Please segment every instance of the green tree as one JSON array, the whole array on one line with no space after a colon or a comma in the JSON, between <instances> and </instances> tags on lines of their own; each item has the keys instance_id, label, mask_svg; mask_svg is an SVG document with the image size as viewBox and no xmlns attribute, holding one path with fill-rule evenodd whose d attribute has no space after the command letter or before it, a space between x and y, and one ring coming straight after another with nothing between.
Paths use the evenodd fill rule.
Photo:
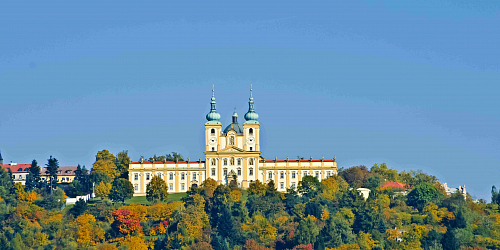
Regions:
<instances>
[{"instance_id":1,"label":"green tree","mask_svg":"<svg viewBox=\"0 0 500 250\"><path fill-rule=\"evenodd\" d=\"M132 183L128 180L120 178L118 178L113 181L109 196L108 196L112 201L116 202L121 201L119 202L124 202L125 199L129 199L133 197L134 189Z\"/></svg>"},{"instance_id":2,"label":"green tree","mask_svg":"<svg viewBox=\"0 0 500 250\"><path fill-rule=\"evenodd\" d=\"M36 188L40 188L41 186L41 172L36 160L33 160L28 173L27 178L26 176L25 189L27 191L31 191Z\"/></svg>"},{"instance_id":3,"label":"green tree","mask_svg":"<svg viewBox=\"0 0 500 250\"><path fill-rule=\"evenodd\" d=\"M416 208L422 211L423 207L427 204L427 202L433 201L441 197L442 195L434 185L425 182L419 184L407 194L407 204Z\"/></svg>"},{"instance_id":4,"label":"green tree","mask_svg":"<svg viewBox=\"0 0 500 250\"><path fill-rule=\"evenodd\" d=\"M75 170L75 178L73 182L78 181L79 185L75 185L75 188L79 194L87 194L89 193L91 188L90 177L86 168L83 165L83 169L78 163L77 170Z\"/></svg>"},{"instance_id":5,"label":"green tree","mask_svg":"<svg viewBox=\"0 0 500 250\"><path fill-rule=\"evenodd\" d=\"M57 186L57 174L59 167L59 163L57 159L50 156L49 160L48 158L48 163L46 164L48 173L49 175L49 184L50 194L52 194L55 186Z\"/></svg>"},{"instance_id":6,"label":"green tree","mask_svg":"<svg viewBox=\"0 0 500 250\"><path fill-rule=\"evenodd\" d=\"M131 160L128 154L128 150L124 150L124 151L118 153L116 157L116 169L120 175L118 176L121 178L128 179L128 175L129 165L131 162Z\"/></svg>"},{"instance_id":7,"label":"green tree","mask_svg":"<svg viewBox=\"0 0 500 250\"><path fill-rule=\"evenodd\" d=\"M319 191L321 187L321 184L317 178L313 176L309 175L302 178L302 181L299 182L298 191L304 198L306 200L310 199L316 196Z\"/></svg>"},{"instance_id":8,"label":"green tree","mask_svg":"<svg viewBox=\"0 0 500 250\"><path fill-rule=\"evenodd\" d=\"M500 205L500 194L498 190L497 192L497 188L493 185L492 187L491 194L492 195L491 198L492 203Z\"/></svg>"},{"instance_id":9,"label":"green tree","mask_svg":"<svg viewBox=\"0 0 500 250\"><path fill-rule=\"evenodd\" d=\"M265 185L261 182L259 180L253 181L255 182L250 183L248 190L247 190L249 195L251 195L264 196L266 191L266 185Z\"/></svg>"},{"instance_id":10,"label":"green tree","mask_svg":"<svg viewBox=\"0 0 500 250\"><path fill-rule=\"evenodd\" d=\"M314 245L316 241L319 234L319 229L314 220L312 216L308 216L305 220L301 220L298 225L297 230L296 240L297 244L303 244L305 245L310 244Z\"/></svg>"},{"instance_id":11,"label":"green tree","mask_svg":"<svg viewBox=\"0 0 500 250\"><path fill-rule=\"evenodd\" d=\"M96 156L96 160L93 166L91 175L94 174L106 174L109 178L110 182L112 182L116 177L120 175L117 170L116 163L116 159L114 155L112 154L107 150L103 150L98 152Z\"/></svg>"},{"instance_id":12,"label":"green tree","mask_svg":"<svg viewBox=\"0 0 500 250\"><path fill-rule=\"evenodd\" d=\"M153 177L146 187L146 199L151 202L155 203L159 202L163 202L167 201L168 197L168 189L167 185L163 179L161 177L157 176L153 176Z\"/></svg>"},{"instance_id":13,"label":"green tree","mask_svg":"<svg viewBox=\"0 0 500 250\"><path fill-rule=\"evenodd\" d=\"M345 169L341 169L338 174L340 176L352 187L358 188L359 187L363 187L364 185L365 176L368 175L368 170L365 166L361 165L362 166L356 166L349 168Z\"/></svg>"}]
</instances>

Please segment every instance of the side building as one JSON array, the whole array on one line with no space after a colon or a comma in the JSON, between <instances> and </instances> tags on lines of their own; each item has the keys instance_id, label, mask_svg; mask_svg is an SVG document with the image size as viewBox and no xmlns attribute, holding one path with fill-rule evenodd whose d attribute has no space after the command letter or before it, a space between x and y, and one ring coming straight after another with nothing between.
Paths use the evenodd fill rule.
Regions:
<instances>
[{"instance_id":1,"label":"side building","mask_svg":"<svg viewBox=\"0 0 500 250\"><path fill-rule=\"evenodd\" d=\"M142 160L138 162L132 162L129 166L129 179L134 186L135 196L143 196L146 192L146 186L154 175L164 178L171 193L186 192L191 186L200 184L209 177L221 184L228 184L234 175L240 188L248 188L253 181L259 180L264 183L273 180L278 190L284 192L288 188L297 186L302 177L309 175L314 176L321 180L337 174L337 164L335 159L314 159L280 160L276 159L268 160L261 156L260 145L260 125L257 114L254 109L254 103L251 88L249 103L249 109L245 116L245 121L242 125L238 121L238 115L235 111L232 116L232 123L224 128L220 122L220 116L217 112L214 91L212 91L211 110L206 116L205 131L205 159L196 161L162 162L149 162Z\"/></svg>"}]
</instances>

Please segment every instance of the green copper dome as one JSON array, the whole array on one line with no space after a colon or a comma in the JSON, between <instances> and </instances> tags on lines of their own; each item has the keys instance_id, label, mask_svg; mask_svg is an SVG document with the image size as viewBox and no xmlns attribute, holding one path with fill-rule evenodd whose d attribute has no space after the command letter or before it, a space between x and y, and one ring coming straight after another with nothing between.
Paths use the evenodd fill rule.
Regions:
<instances>
[{"instance_id":1,"label":"green copper dome","mask_svg":"<svg viewBox=\"0 0 500 250\"><path fill-rule=\"evenodd\" d=\"M245 120L244 124L259 124L258 119L259 116L258 115L254 110L254 105L252 93L252 87L250 90L249 107L249 109L247 113L245 115Z\"/></svg>"},{"instance_id":2,"label":"green copper dome","mask_svg":"<svg viewBox=\"0 0 500 250\"><path fill-rule=\"evenodd\" d=\"M237 111L235 111L232 116L232 123L225 128L223 132L226 133L227 133L231 130L233 130L238 134L242 134L244 130L242 125L238 123L238 116L236 112Z\"/></svg>"},{"instance_id":3,"label":"green copper dome","mask_svg":"<svg viewBox=\"0 0 500 250\"><path fill-rule=\"evenodd\" d=\"M207 122L204 124L221 124L219 120L220 120L220 114L216 112L216 103L214 93L214 88L212 91L211 105L211 109L210 111L206 116Z\"/></svg>"}]
</instances>

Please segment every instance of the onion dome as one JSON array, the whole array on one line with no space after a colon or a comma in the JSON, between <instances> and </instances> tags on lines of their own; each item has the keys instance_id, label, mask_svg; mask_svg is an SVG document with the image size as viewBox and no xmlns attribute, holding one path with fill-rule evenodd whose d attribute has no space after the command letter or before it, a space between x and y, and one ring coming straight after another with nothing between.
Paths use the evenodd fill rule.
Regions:
<instances>
[{"instance_id":1,"label":"onion dome","mask_svg":"<svg viewBox=\"0 0 500 250\"><path fill-rule=\"evenodd\" d=\"M252 93L252 87L250 90L249 107L249 109L247 113L245 115L245 120L244 124L259 124L258 119L259 116L258 115L254 110L254 105Z\"/></svg>"},{"instance_id":2,"label":"onion dome","mask_svg":"<svg viewBox=\"0 0 500 250\"><path fill-rule=\"evenodd\" d=\"M223 132L226 133L230 131L230 130L234 130L237 134L241 134L243 133L243 129L242 125L238 123L238 116L236 112L235 110L232 116L232 123L225 128Z\"/></svg>"},{"instance_id":3,"label":"onion dome","mask_svg":"<svg viewBox=\"0 0 500 250\"><path fill-rule=\"evenodd\" d=\"M207 122L204 124L221 124L219 120L220 120L220 114L216 112L216 103L214 93L214 88L212 91L211 105L211 109L210 111L206 116Z\"/></svg>"}]
</instances>

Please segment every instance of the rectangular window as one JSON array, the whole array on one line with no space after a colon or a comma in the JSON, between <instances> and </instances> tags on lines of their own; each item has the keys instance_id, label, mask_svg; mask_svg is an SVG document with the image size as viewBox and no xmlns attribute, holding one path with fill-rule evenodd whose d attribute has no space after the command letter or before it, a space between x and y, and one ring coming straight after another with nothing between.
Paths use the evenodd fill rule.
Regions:
<instances>
[{"instance_id":1,"label":"rectangular window","mask_svg":"<svg viewBox=\"0 0 500 250\"><path fill-rule=\"evenodd\" d=\"M134 186L135 191L138 191L138 185L137 184L135 185Z\"/></svg>"},{"instance_id":2,"label":"rectangular window","mask_svg":"<svg viewBox=\"0 0 500 250\"><path fill-rule=\"evenodd\" d=\"M197 176L197 174L195 173L193 173L193 180L196 180Z\"/></svg>"},{"instance_id":3,"label":"rectangular window","mask_svg":"<svg viewBox=\"0 0 500 250\"><path fill-rule=\"evenodd\" d=\"M211 173L212 176L215 176L215 168L212 168Z\"/></svg>"},{"instance_id":4,"label":"rectangular window","mask_svg":"<svg viewBox=\"0 0 500 250\"><path fill-rule=\"evenodd\" d=\"M169 189L172 190L173 190L173 184L169 184Z\"/></svg>"},{"instance_id":5,"label":"rectangular window","mask_svg":"<svg viewBox=\"0 0 500 250\"><path fill-rule=\"evenodd\" d=\"M327 176L330 177L331 176L331 172L327 172Z\"/></svg>"},{"instance_id":6,"label":"rectangular window","mask_svg":"<svg viewBox=\"0 0 500 250\"><path fill-rule=\"evenodd\" d=\"M291 188L294 189L295 187L295 183L293 181L291 184Z\"/></svg>"},{"instance_id":7,"label":"rectangular window","mask_svg":"<svg viewBox=\"0 0 500 250\"><path fill-rule=\"evenodd\" d=\"M253 176L253 170L251 167L249 170L249 175L252 176Z\"/></svg>"},{"instance_id":8,"label":"rectangular window","mask_svg":"<svg viewBox=\"0 0 500 250\"><path fill-rule=\"evenodd\" d=\"M227 176L227 169L224 169L224 176Z\"/></svg>"},{"instance_id":9,"label":"rectangular window","mask_svg":"<svg viewBox=\"0 0 500 250\"><path fill-rule=\"evenodd\" d=\"M294 172L292 172L292 178L295 179L296 177L296 173Z\"/></svg>"},{"instance_id":10,"label":"rectangular window","mask_svg":"<svg viewBox=\"0 0 500 250\"><path fill-rule=\"evenodd\" d=\"M272 173L270 171L268 174L269 177L267 178L272 179Z\"/></svg>"},{"instance_id":11,"label":"rectangular window","mask_svg":"<svg viewBox=\"0 0 500 250\"><path fill-rule=\"evenodd\" d=\"M319 180L319 173L317 171L315 175L317 179L318 178Z\"/></svg>"},{"instance_id":12,"label":"rectangular window","mask_svg":"<svg viewBox=\"0 0 500 250\"><path fill-rule=\"evenodd\" d=\"M136 180L137 182L138 178L138 174L134 174L134 180Z\"/></svg>"},{"instance_id":13,"label":"rectangular window","mask_svg":"<svg viewBox=\"0 0 500 250\"><path fill-rule=\"evenodd\" d=\"M284 179L284 173L282 172L280 172L280 179Z\"/></svg>"},{"instance_id":14,"label":"rectangular window","mask_svg":"<svg viewBox=\"0 0 500 250\"><path fill-rule=\"evenodd\" d=\"M284 183L280 183L280 188L283 189L284 189Z\"/></svg>"},{"instance_id":15,"label":"rectangular window","mask_svg":"<svg viewBox=\"0 0 500 250\"><path fill-rule=\"evenodd\" d=\"M241 169L238 169L237 172L237 173L240 177L241 173Z\"/></svg>"},{"instance_id":16,"label":"rectangular window","mask_svg":"<svg viewBox=\"0 0 500 250\"><path fill-rule=\"evenodd\" d=\"M250 151L253 151L253 147L250 147Z\"/></svg>"},{"instance_id":17,"label":"rectangular window","mask_svg":"<svg viewBox=\"0 0 500 250\"><path fill-rule=\"evenodd\" d=\"M304 177L308 175L308 173L306 172L304 172Z\"/></svg>"},{"instance_id":18,"label":"rectangular window","mask_svg":"<svg viewBox=\"0 0 500 250\"><path fill-rule=\"evenodd\" d=\"M224 164L226 167L227 163L227 159L224 159Z\"/></svg>"},{"instance_id":19,"label":"rectangular window","mask_svg":"<svg viewBox=\"0 0 500 250\"><path fill-rule=\"evenodd\" d=\"M173 180L173 173L170 173L169 175L169 179L172 180Z\"/></svg>"},{"instance_id":20,"label":"rectangular window","mask_svg":"<svg viewBox=\"0 0 500 250\"><path fill-rule=\"evenodd\" d=\"M181 175L181 180L184 180L185 178L185 174L183 172Z\"/></svg>"},{"instance_id":21,"label":"rectangular window","mask_svg":"<svg viewBox=\"0 0 500 250\"><path fill-rule=\"evenodd\" d=\"M182 191L185 190L185 185L183 184L181 184L181 189Z\"/></svg>"},{"instance_id":22,"label":"rectangular window","mask_svg":"<svg viewBox=\"0 0 500 250\"><path fill-rule=\"evenodd\" d=\"M148 172L146 175L146 180L150 180L150 174Z\"/></svg>"},{"instance_id":23,"label":"rectangular window","mask_svg":"<svg viewBox=\"0 0 500 250\"><path fill-rule=\"evenodd\" d=\"M241 159L238 159L237 162L238 165L241 165Z\"/></svg>"}]
</instances>

